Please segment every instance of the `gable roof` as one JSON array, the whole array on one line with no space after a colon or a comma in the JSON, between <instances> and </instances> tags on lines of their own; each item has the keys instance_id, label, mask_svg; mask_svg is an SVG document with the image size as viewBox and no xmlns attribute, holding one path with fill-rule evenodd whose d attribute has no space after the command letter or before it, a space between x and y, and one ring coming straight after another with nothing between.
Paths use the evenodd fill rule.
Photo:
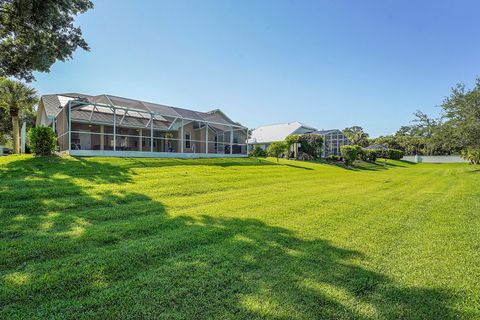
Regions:
<instances>
[{"instance_id":1,"label":"gable roof","mask_svg":"<svg viewBox=\"0 0 480 320\"><path fill-rule=\"evenodd\" d=\"M52 118L56 116L67 104L70 100L83 100L88 103L96 104L111 105L120 107L133 109L147 113L154 113L181 119L184 118L195 121L211 121L219 124L241 126L238 122L234 122L218 109L206 112L197 111L138 100L104 94L95 96L77 93L63 93L59 94L51 94L42 96L41 98L47 117ZM92 121L96 121L96 117L105 118L105 115L97 115L101 113L99 112L93 115Z\"/></svg>"},{"instance_id":2,"label":"gable roof","mask_svg":"<svg viewBox=\"0 0 480 320\"><path fill-rule=\"evenodd\" d=\"M284 141L287 136L291 134L312 132L316 130L316 128L309 126L295 120L294 122L275 124L263 126L257 128L252 131L251 138L247 141L250 143L268 143L280 141Z\"/></svg>"}]
</instances>

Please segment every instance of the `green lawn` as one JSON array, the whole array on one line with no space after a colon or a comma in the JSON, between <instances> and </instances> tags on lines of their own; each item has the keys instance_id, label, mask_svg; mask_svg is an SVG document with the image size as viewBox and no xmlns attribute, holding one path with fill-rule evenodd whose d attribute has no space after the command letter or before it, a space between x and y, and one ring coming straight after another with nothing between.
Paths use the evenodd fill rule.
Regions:
<instances>
[{"instance_id":1,"label":"green lawn","mask_svg":"<svg viewBox=\"0 0 480 320\"><path fill-rule=\"evenodd\" d=\"M359 164L353 171L331 165L280 160L231 159L181 160L90 158L33 158L26 156L0 157L0 319L156 318L195 319L263 318L272 319L352 318L371 319L411 318L415 319L480 318L480 168L465 164L432 165L390 161L387 166Z\"/></svg>"}]
</instances>

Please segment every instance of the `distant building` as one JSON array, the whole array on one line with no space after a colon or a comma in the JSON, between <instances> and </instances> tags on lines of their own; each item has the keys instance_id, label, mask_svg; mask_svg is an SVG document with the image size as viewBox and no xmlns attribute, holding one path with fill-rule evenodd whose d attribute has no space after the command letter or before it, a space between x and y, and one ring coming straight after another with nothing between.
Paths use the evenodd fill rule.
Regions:
<instances>
[{"instance_id":1,"label":"distant building","mask_svg":"<svg viewBox=\"0 0 480 320\"><path fill-rule=\"evenodd\" d=\"M306 125L297 121L292 122L275 124L262 126L252 130L250 139L248 139L248 144L254 146L258 146L261 148L266 150L272 142L277 142L284 141L287 136L293 134L302 134L311 133L317 130L316 128Z\"/></svg>"},{"instance_id":2,"label":"distant building","mask_svg":"<svg viewBox=\"0 0 480 320\"><path fill-rule=\"evenodd\" d=\"M273 142L284 141L287 136L293 134L316 134L321 135L324 139L324 146L322 152L322 157L326 157L332 154L336 155L340 155L340 146L350 143L341 130L336 129L326 130L318 130L311 126L306 125L300 122L296 121L295 122L275 124L258 127L252 131L250 139L248 140L248 144L252 146L258 146L265 150Z\"/></svg>"},{"instance_id":3,"label":"distant building","mask_svg":"<svg viewBox=\"0 0 480 320\"><path fill-rule=\"evenodd\" d=\"M322 157L326 157L330 155L340 155L340 147L349 143L348 139L345 136L341 130L337 129L332 129L326 130L315 131L311 133L316 134L323 136L324 140L324 147L322 151Z\"/></svg>"}]
</instances>

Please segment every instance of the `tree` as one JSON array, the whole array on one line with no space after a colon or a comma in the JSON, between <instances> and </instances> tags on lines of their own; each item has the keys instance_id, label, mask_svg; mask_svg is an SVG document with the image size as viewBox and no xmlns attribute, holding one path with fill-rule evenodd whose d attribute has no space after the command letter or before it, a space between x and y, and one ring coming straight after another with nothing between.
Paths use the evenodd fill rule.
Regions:
<instances>
[{"instance_id":1,"label":"tree","mask_svg":"<svg viewBox=\"0 0 480 320\"><path fill-rule=\"evenodd\" d=\"M368 146L369 142L368 138L369 136L368 134L364 132L363 128L359 126L351 126L353 127L344 128L343 133L350 142L352 145Z\"/></svg>"},{"instance_id":2,"label":"tree","mask_svg":"<svg viewBox=\"0 0 480 320\"><path fill-rule=\"evenodd\" d=\"M346 165L348 166L354 163L358 156L358 146L350 145L344 145L340 147L340 151Z\"/></svg>"},{"instance_id":3,"label":"tree","mask_svg":"<svg viewBox=\"0 0 480 320\"><path fill-rule=\"evenodd\" d=\"M317 159L321 157L321 153L323 145L323 138L321 135L315 134L304 134L299 137L299 141L301 145L301 150L315 159Z\"/></svg>"},{"instance_id":4,"label":"tree","mask_svg":"<svg viewBox=\"0 0 480 320\"><path fill-rule=\"evenodd\" d=\"M463 149L470 148L476 148L480 147L480 78L477 78L474 88L466 91L464 84L458 84L452 91L451 95L445 99L441 106L444 112L444 116L446 120L444 129L448 132L445 136L456 142L455 146Z\"/></svg>"},{"instance_id":5,"label":"tree","mask_svg":"<svg viewBox=\"0 0 480 320\"><path fill-rule=\"evenodd\" d=\"M476 164L476 165L480 164L480 148L466 148L468 149L462 150L461 154L462 158L468 161L472 164Z\"/></svg>"},{"instance_id":6,"label":"tree","mask_svg":"<svg viewBox=\"0 0 480 320\"><path fill-rule=\"evenodd\" d=\"M12 124L12 133L14 150L15 154L20 152L20 137L19 114L24 113L33 112L33 107L38 101L35 89L32 88L26 85L21 82L3 78L4 79L0 79L0 107L8 112L10 116Z\"/></svg>"},{"instance_id":7,"label":"tree","mask_svg":"<svg viewBox=\"0 0 480 320\"><path fill-rule=\"evenodd\" d=\"M267 155L267 154L265 150L258 146L254 146L249 155L250 156L257 158L260 157L266 157Z\"/></svg>"},{"instance_id":8,"label":"tree","mask_svg":"<svg viewBox=\"0 0 480 320\"><path fill-rule=\"evenodd\" d=\"M294 143L298 143L300 139L300 135L296 134L289 134L285 139L286 148L290 153L290 149L291 147Z\"/></svg>"},{"instance_id":9,"label":"tree","mask_svg":"<svg viewBox=\"0 0 480 320\"><path fill-rule=\"evenodd\" d=\"M268 148L268 152L269 156L271 156L277 158L277 162L278 162L278 158L286 151L286 146L285 142L274 142L270 144Z\"/></svg>"},{"instance_id":10,"label":"tree","mask_svg":"<svg viewBox=\"0 0 480 320\"><path fill-rule=\"evenodd\" d=\"M88 51L88 45L82 36L81 29L73 24L76 15L87 11L93 7L93 3L89 0L1 0L0 5L0 76L11 76L28 81L34 80L33 71L49 72L51 66L56 60L65 61L72 58L72 53L79 47Z\"/></svg>"},{"instance_id":11,"label":"tree","mask_svg":"<svg viewBox=\"0 0 480 320\"><path fill-rule=\"evenodd\" d=\"M437 119L431 118L426 114L418 110L414 113L415 119L411 122L415 123L411 126L411 130L414 135L423 138L425 143L425 153L428 155L433 155L439 146L438 140L436 139L438 135L437 133L441 130L442 123L442 119Z\"/></svg>"},{"instance_id":12,"label":"tree","mask_svg":"<svg viewBox=\"0 0 480 320\"><path fill-rule=\"evenodd\" d=\"M12 130L13 130L11 117L7 109L0 107L0 144L5 144L12 141ZM35 110L31 109L24 109L19 111L19 124L25 122L26 124L27 131L35 126L36 118L36 114Z\"/></svg>"}]
</instances>

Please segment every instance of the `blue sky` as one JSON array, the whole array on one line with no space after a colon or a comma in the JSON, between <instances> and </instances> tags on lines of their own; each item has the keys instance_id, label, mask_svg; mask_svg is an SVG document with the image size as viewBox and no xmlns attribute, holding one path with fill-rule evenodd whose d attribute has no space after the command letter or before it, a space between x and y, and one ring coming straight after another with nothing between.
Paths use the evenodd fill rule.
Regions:
<instances>
[{"instance_id":1,"label":"blue sky","mask_svg":"<svg viewBox=\"0 0 480 320\"><path fill-rule=\"evenodd\" d=\"M76 51L74 59L65 63L57 62L48 74L36 74L37 81L33 84L40 93L77 92L92 94L106 93L204 111L219 107L234 119L249 127L296 120L325 129L360 125L372 136L393 133L401 126L409 123L415 110L420 109L432 115L438 114L438 106L456 83L462 82L471 87L476 76L480 74L479 1L340 1L220 0L170 1L97 0L94 9L76 19L76 23L81 26L85 37L91 48L90 52Z\"/></svg>"}]
</instances>

